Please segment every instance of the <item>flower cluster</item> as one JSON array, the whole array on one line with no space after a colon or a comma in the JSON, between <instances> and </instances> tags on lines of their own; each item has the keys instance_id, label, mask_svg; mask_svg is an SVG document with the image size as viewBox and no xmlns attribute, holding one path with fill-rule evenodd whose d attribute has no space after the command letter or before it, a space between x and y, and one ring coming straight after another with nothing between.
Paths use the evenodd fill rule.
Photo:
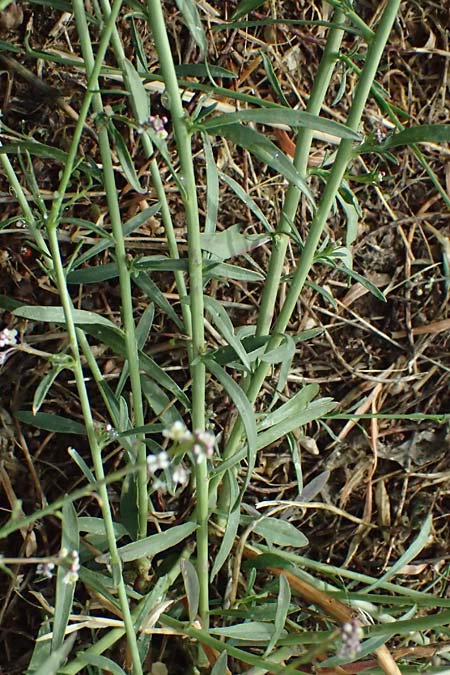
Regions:
<instances>
[{"instance_id":1,"label":"flower cluster","mask_svg":"<svg viewBox=\"0 0 450 675\"><path fill-rule=\"evenodd\" d=\"M192 462L198 463L207 458L212 458L214 451L215 439L214 435L206 431L196 431L192 432L188 430L184 423L180 421L176 421L171 427L163 431L163 435L167 440L173 442L168 451L164 450L156 454L150 455L147 459L147 465L149 474L154 478L158 471L168 471L172 482L176 485L185 485L188 481L190 472L181 461L173 458L182 458L186 453L190 453ZM156 489L166 488L164 484L158 477L153 483L153 487Z\"/></svg>"},{"instance_id":2,"label":"flower cluster","mask_svg":"<svg viewBox=\"0 0 450 675\"><path fill-rule=\"evenodd\" d=\"M169 119L165 116L159 117L161 116L150 116L149 121L159 138L164 139L168 136L165 126Z\"/></svg>"},{"instance_id":3,"label":"flower cluster","mask_svg":"<svg viewBox=\"0 0 450 675\"><path fill-rule=\"evenodd\" d=\"M9 357L16 349L15 345L17 345L17 330L5 328L0 333L0 349L4 349L6 347L11 347L0 352L0 366L3 366L6 361Z\"/></svg>"},{"instance_id":4,"label":"flower cluster","mask_svg":"<svg viewBox=\"0 0 450 675\"><path fill-rule=\"evenodd\" d=\"M69 552L66 548L62 548L58 555L51 559L45 559L37 565L36 571L37 575L51 580L56 564L64 568L66 572L63 578L63 583L71 585L75 584L78 580L80 567L79 557L79 553L76 549Z\"/></svg>"},{"instance_id":5,"label":"flower cluster","mask_svg":"<svg viewBox=\"0 0 450 675\"><path fill-rule=\"evenodd\" d=\"M69 554L66 549L61 549L60 555L64 560L64 566L69 565L65 575L63 579L63 584L73 585L76 583L79 577L78 573L80 569L79 556L78 551L72 550Z\"/></svg>"},{"instance_id":6,"label":"flower cluster","mask_svg":"<svg viewBox=\"0 0 450 675\"><path fill-rule=\"evenodd\" d=\"M55 567L55 563L50 561L48 562L44 562L37 565L36 572L38 576L41 576L47 578L47 579L51 579L53 575L53 571Z\"/></svg>"},{"instance_id":7,"label":"flower cluster","mask_svg":"<svg viewBox=\"0 0 450 675\"><path fill-rule=\"evenodd\" d=\"M356 619L352 619L351 621L345 623L341 626L340 635L342 643L337 655L342 658L352 659L361 651L361 640L363 636L362 628Z\"/></svg>"},{"instance_id":8,"label":"flower cluster","mask_svg":"<svg viewBox=\"0 0 450 675\"><path fill-rule=\"evenodd\" d=\"M12 346L17 344L17 330L13 329L4 328L0 333L0 348L3 348L7 346Z\"/></svg>"}]
</instances>

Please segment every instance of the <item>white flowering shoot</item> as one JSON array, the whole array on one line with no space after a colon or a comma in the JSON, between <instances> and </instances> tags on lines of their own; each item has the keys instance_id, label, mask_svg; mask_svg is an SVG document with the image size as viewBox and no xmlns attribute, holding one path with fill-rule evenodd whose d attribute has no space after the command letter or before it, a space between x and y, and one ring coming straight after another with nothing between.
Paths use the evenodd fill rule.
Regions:
<instances>
[{"instance_id":1,"label":"white flowering shoot","mask_svg":"<svg viewBox=\"0 0 450 675\"><path fill-rule=\"evenodd\" d=\"M17 344L17 330L13 329L4 328L0 333L0 349L9 346L13 346Z\"/></svg>"},{"instance_id":2,"label":"white flowering shoot","mask_svg":"<svg viewBox=\"0 0 450 675\"><path fill-rule=\"evenodd\" d=\"M164 451L154 455L149 455L147 458L147 469L149 474L153 476L157 471L162 470L169 468L170 464L170 459L168 453Z\"/></svg>"},{"instance_id":3,"label":"white flowering shoot","mask_svg":"<svg viewBox=\"0 0 450 675\"><path fill-rule=\"evenodd\" d=\"M342 658L354 659L361 650L361 640L363 636L363 631L360 625L356 619L352 619L352 620L343 624L340 631L340 635L342 643L337 655Z\"/></svg>"}]
</instances>

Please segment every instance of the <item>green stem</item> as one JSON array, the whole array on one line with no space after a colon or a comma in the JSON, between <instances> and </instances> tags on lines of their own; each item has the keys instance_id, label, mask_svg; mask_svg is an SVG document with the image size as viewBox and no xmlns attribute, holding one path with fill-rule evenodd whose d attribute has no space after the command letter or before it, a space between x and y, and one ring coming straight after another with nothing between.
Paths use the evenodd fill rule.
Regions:
<instances>
[{"instance_id":1,"label":"green stem","mask_svg":"<svg viewBox=\"0 0 450 675\"><path fill-rule=\"evenodd\" d=\"M281 336L285 332L303 287L314 261L314 257L326 222L347 168L352 158L353 141L342 139L318 209L313 219L307 239L287 296L273 329L273 338L269 341L268 350L280 344ZM368 50L366 62L357 85L353 103L346 123L349 128L357 131L383 52L387 40L398 11L400 0L388 0L387 4ZM250 402L254 403L270 368L270 363L261 362L252 376L246 393ZM224 452L224 459L231 457L236 451L242 436L242 423L238 420L231 434Z\"/></svg>"},{"instance_id":2,"label":"green stem","mask_svg":"<svg viewBox=\"0 0 450 675\"><path fill-rule=\"evenodd\" d=\"M32 211L25 195L22 187L17 177L13 167L6 153L0 153L0 162L3 167L6 176L17 200L21 209L28 227L31 233L40 249L47 258L50 258L50 254L44 238L38 227ZM0 146L2 145L0 140Z\"/></svg>"},{"instance_id":3,"label":"green stem","mask_svg":"<svg viewBox=\"0 0 450 675\"><path fill-rule=\"evenodd\" d=\"M191 144L191 136L182 102L160 0L149 0L147 6L148 14L165 86L178 153L181 173L180 180L183 186L182 198L186 215L189 263L189 295L192 320L192 357L190 365L192 381L192 425L194 430L205 430L205 369L202 359L205 347L204 334L203 265L201 246L196 185ZM200 582L199 612L203 625L207 626L209 609L208 548L208 484L207 461L204 457L196 466L196 519L198 524L197 537L197 571Z\"/></svg>"},{"instance_id":4,"label":"green stem","mask_svg":"<svg viewBox=\"0 0 450 675\"><path fill-rule=\"evenodd\" d=\"M144 426L144 416L138 352L134 318L131 280L127 262L127 256L119 206L107 127L103 126L98 133L99 146L103 165L103 177L115 247L116 261L118 266L122 316L124 327L127 358L132 396L134 416L134 424L138 427ZM148 483L147 472L145 468L146 450L144 434L137 434L137 460L143 468L137 473L138 513L138 534L141 539L147 536L148 512ZM89 36L89 29L82 0L73 0L74 12L80 38L81 48L89 81L97 92L99 88L98 78L91 79L96 70L96 65ZM92 100L94 112L98 115L102 115L104 111L101 95L96 93ZM106 25L110 25L113 14L112 10L106 20Z\"/></svg>"},{"instance_id":5,"label":"green stem","mask_svg":"<svg viewBox=\"0 0 450 675\"><path fill-rule=\"evenodd\" d=\"M98 442L93 419L77 342L76 329L72 313L73 305L66 284L64 270L60 252L56 228L51 228L48 232L50 250L53 262L53 269L56 283L64 312L69 345L74 359L72 368L75 379L93 463L96 479L101 482L98 488L105 530L111 557L111 566L113 582L117 588L119 600L133 662L135 675L142 675L142 670L133 623L131 616L126 590L121 570L121 563L118 553L111 511L102 460L101 449Z\"/></svg>"},{"instance_id":6,"label":"green stem","mask_svg":"<svg viewBox=\"0 0 450 675\"><path fill-rule=\"evenodd\" d=\"M171 215L164 187L159 170L157 159L153 158L150 162L150 170L153 186L158 200L160 204L160 213L167 239L168 247L171 258L179 259L179 252L175 233ZM180 301L184 324L185 331L188 336L191 336L192 328L190 309L187 299L187 291L183 272L176 270L174 275ZM112 36L112 43L117 62L120 65L124 63L126 56L117 28L114 28ZM143 134L141 138L142 143L146 157L152 157L153 153L153 148L151 140L147 134ZM137 107L132 89L130 88L128 92L131 106L136 121L140 122L137 112ZM110 15L111 7L108 0L99 0L106 18Z\"/></svg>"},{"instance_id":7,"label":"green stem","mask_svg":"<svg viewBox=\"0 0 450 675\"><path fill-rule=\"evenodd\" d=\"M279 224L275 236L267 276L267 282L264 288L256 331L256 335L267 335L270 331L273 315L288 244L291 225L294 221L302 192L292 182L288 188ZM333 17L333 25L330 29L326 45L307 106L306 111L315 115L319 114L339 55L339 51L344 32L335 26L341 25L344 19L344 13L336 10ZM306 179L309 154L313 137L312 129L302 128L297 137L294 164L301 177Z\"/></svg>"}]
</instances>

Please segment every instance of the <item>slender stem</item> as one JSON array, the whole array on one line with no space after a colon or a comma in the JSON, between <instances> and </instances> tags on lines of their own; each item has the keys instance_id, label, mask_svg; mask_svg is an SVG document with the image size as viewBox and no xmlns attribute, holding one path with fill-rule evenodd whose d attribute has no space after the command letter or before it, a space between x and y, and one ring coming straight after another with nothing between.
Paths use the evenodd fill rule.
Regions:
<instances>
[{"instance_id":1,"label":"slender stem","mask_svg":"<svg viewBox=\"0 0 450 675\"><path fill-rule=\"evenodd\" d=\"M74 374L93 462L96 479L101 482L98 488L103 518L111 559L112 578L117 590L129 645L133 661L135 675L142 675L142 670L134 627L131 615L125 586L121 570L121 563L118 553L108 493L106 485L101 452L96 433L93 419L77 342L76 331L72 313L73 305L66 284L65 276L59 246L56 228L51 228L48 232L50 250L52 257L55 280L59 293L64 312L69 345L73 356L73 364L72 369Z\"/></svg>"},{"instance_id":2,"label":"slender stem","mask_svg":"<svg viewBox=\"0 0 450 675\"><path fill-rule=\"evenodd\" d=\"M124 0L115 0L112 9L110 17L104 26L97 53L97 57L94 64L88 80L86 93L81 106L78 120L73 133L72 141L57 192L56 191L47 227L49 228L56 227L59 220L59 216L66 191L70 181L77 156L78 148L92 100L96 90L96 85L98 78L109 43L112 31ZM74 11L77 6L80 11L80 0L74 0ZM89 33L80 34L80 40L85 38Z\"/></svg>"},{"instance_id":3,"label":"slender stem","mask_svg":"<svg viewBox=\"0 0 450 675\"><path fill-rule=\"evenodd\" d=\"M12 165L7 155L1 152L0 157L0 162L5 172L6 176L24 215L28 227L36 242L41 250L46 256L50 257L47 245L41 232L38 228L33 213ZM2 144L0 140L0 147Z\"/></svg>"},{"instance_id":4,"label":"slender stem","mask_svg":"<svg viewBox=\"0 0 450 675\"><path fill-rule=\"evenodd\" d=\"M150 170L152 182L160 205L160 211L163 224L167 239L170 256L175 259L179 259L179 252L175 233L171 215L164 187L159 170L157 159L153 158L150 162ZM191 314L189 305L186 301L187 297L187 291L183 272L176 270L174 274L176 284L180 300L183 317L185 331L188 336L191 336L192 330ZM126 55L117 28L114 28L112 35L112 43L117 62L120 66L125 61ZM141 139L146 157L151 157L153 154L153 148L151 140L147 134L143 134ZM128 92L131 105L135 118L139 122L136 110L137 110L133 92L131 88ZM99 0L105 16L109 16L111 11L109 0Z\"/></svg>"},{"instance_id":5,"label":"slender stem","mask_svg":"<svg viewBox=\"0 0 450 675\"><path fill-rule=\"evenodd\" d=\"M192 320L192 358L190 366L192 381L192 424L194 430L203 430L205 426L205 368L201 358L204 350L203 264L201 246L196 185L191 144L191 136L184 111L160 0L149 0L147 6L150 23L165 85L180 164L181 172L180 180L184 188L182 196L186 217L188 239L190 304ZM196 491L197 495L196 516L198 525L197 536L197 571L200 582L199 612L204 626L208 624L209 602L208 571L208 478L206 457L196 465Z\"/></svg>"},{"instance_id":6,"label":"slender stem","mask_svg":"<svg viewBox=\"0 0 450 675\"><path fill-rule=\"evenodd\" d=\"M315 254L326 222L348 165L352 157L353 141L343 139L340 144L333 167L328 179L319 207L312 221L307 240L285 301L273 329L273 338L269 341L268 350L280 344L280 336L286 329L314 260ZM366 102L375 77L384 48L398 11L400 0L388 0L373 40L369 47L365 65L356 89L354 99L346 125L357 132ZM250 402L254 403L270 367L269 363L261 362L252 376L246 393ZM235 425L224 453L224 460L233 455L239 445L242 434L242 424L239 420Z\"/></svg>"},{"instance_id":7,"label":"slender stem","mask_svg":"<svg viewBox=\"0 0 450 675\"><path fill-rule=\"evenodd\" d=\"M269 333L281 276L285 260L291 226L295 219L300 198L302 193L292 182L288 188L279 224L275 236L267 276L267 282L264 288L256 331L256 335L265 335ZM344 32L336 25L342 25L345 15L340 11L335 11L333 18L333 25L330 29L325 48L306 109L310 114L319 115L339 54L339 51ZM306 179L309 153L313 137L313 131L303 127L297 135L294 164L301 177Z\"/></svg>"},{"instance_id":8,"label":"slender stem","mask_svg":"<svg viewBox=\"0 0 450 675\"><path fill-rule=\"evenodd\" d=\"M124 325L126 350L133 404L134 422L137 427L144 427L144 416L138 352L134 321L131 279L127 263L127 258L116 185L107 128L103 126L98 133L99 146L103 165L103 177L115 247L116 258L119 274L122 316ZM95 71L95 61L89 36L89 29L82 0L73 0L74 12L80 37L80 42L87 73L94 89L98 92L99 86L97 79L92 80L92 75ZM145 466L137 473L138 512L138 533L140 538L144 538L147 534L148 514L148 482L147 473ZM146 447L143 434L137 434L137 461L144 466L146 457ZM96 93L92 100L94 112L100 116L103 112L103 105L101 95ZM112 11L107 18L108 25L113 15Z\"/></svg>"}]
</instances>

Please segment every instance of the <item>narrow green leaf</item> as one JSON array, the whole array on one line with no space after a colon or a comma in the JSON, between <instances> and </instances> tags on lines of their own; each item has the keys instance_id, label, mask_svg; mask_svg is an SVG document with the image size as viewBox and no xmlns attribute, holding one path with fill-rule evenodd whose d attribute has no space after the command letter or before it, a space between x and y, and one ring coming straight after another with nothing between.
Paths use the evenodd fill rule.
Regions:
<instances>
[{"instance_id":1,"label":"narrow green leaf","mask_svg":"<svg viewBox=\"0 0 450 675\"><path fill-rule=\"evenodd\" d=\"M103 672L109 672L115 675L127 675L125 672L117 663L106 657L101 655L97 655L90 652L78 652L77 655L77 660L79 660L87 665L92 665L99 669Z\"/></svg>"},{"instance_id":2,"label":"narrow green leaf","mask_svg":"<svg viewBox=\"0 0 450 675\"><path fill-rule=\"evenodd\" d=\"M179 329L183 331L183 326L181 321L174 309L172 305L167 299L152 279L148 273L143 272L134 277L134 281L158 307L163 310Z\"/></svg>"},{"instance_id":3,"label":"narrow green leaf","mask_svg":"<svg viewBox=\"0 0 450 675\"><path fill-rule=\"evenodd\" d=\"M79 531L97 535L102 535L106 536L106 531L104 521L102 518L92 517L78 517L78 523ZM128 535L127 529L120 523L113 523L114 533L117 539Z\"/></svg>"},{"instance_id":4,"label":"narrow green leaf","mask_svg":"<svg viewBox=\"0 0 450 675\"><path fill-rule=\"evenodd\" d=\"M120 506L120 516L123 523L132 540L134 541L138 539L139 527L138 498L138 493L137 476L133 474L125 477L121 487Z\"/></svg>"},{"instance_id":5,"label":"narrow green leaf","mask_svg":"<svg viewBox=\"0 0 450 675\"><path fill-rule=\"evenodd\" d=\"M264 280L264 275L257 271L226 263L215 263L205 262L203 272L205 279L212 278L223 279L227 281L231 279L235 280L248 282L252 283Z\"/></svg>"},{"instance_id":6,"label":"narrow green leaf","mask_svg":"<svg viewBox=\"0 0 450 675\"><path fill-rule=\"evenodd\" d=\"M44 402L50 389L60 373L64 370L64 367L57 365L51 367L51 368L42 379L39 383L35 391L33 399L32 412L34 416L37 413Z\"/></svg>"},{"instance_id":7,"label":"narrow green leaf","mask_svg":"<svg viewBox=\"0 0 450 675\"><path fill-rule=\"evenodd\" d=\"M247 370L250 371L250 364L247 357L247 353L241 342L234 332L234 327L226 311L219 301L209 296L205 296L204 299L205 308L214 324L221 335L238 356Z\"/></svg>"},{"instance_id":8,"label":"narrow green leaf","mask_svg":"<svg viewBox=\"0 0 450 675\"><path fill-rule=\"evenodd\" d=\"M266 656L270 654L282 634L288 614L291 597L291 592L289 584L285 575L281 574L279 577L279 591L277 599L277 605L274 626L274 631L265 651L264 656Z\"/></svg>"},{"instance_id":9,"label":"narrow green leaf","mask_svg":"<svg viewBox=\"0 0 450 675\"><path fill-rule=\"evenodd\" d=\"M432 514L429 514L425 520L416 538L404 553L390 569L375 582L364 589L366 593L370 592L399 573L400 573L403 567L411 562L429 543L429 539L432 523Z\"/></svg>"},{"instance_id":10,"label":"narrow green leaf","mask_svg":"<svg viewBox=\"0 0 450 675\"><path fill-rule=\"evenodd\" d=\"M201 21L197 6L194 0L175 0L178 8L182 14L188 28L194 40L200 49L202 55L207 54L207 42Z\"/></svg>"},{"instance_id":11,"label":"narrow green leaf","mask_svg":"<svg viewBox=\"0 0 450 675\"><path fill-rule=\"evenodd\" d=\"M241 185L231 177L219 171L219 176L221 181L227 184L245 205L260 221L264 226L268 232L272 232L273 228L264 214L247 192L243 189Z\"/></svg>"},{"instance_id":12,"label":"narrow green leaf","mask_svg":"<svg viewBox=\"0 0 450 675\"><path fill-rule=\"evenodd\" d=\"M266 415L258 425L258 431L277 425L288 419L294 418L304 411L305 409L319 392L319 386L314 383L305 385L293 396L285 403Z\"/></svg>"},{"instance_id":13,"label":"narrow green leaf","mask_svg":"<svg viewBox=\"0 0 450 675\"><path fill-rule=\"evenodd\" d=\"M198 611L200 591L199 579L195 568L189 559L183 558L180 563L182 576L183 578L188 604L189 620L191 624L195 621Z\"/></svg>"},{"instance_id":14,"label":"narrow green leaf","mask_svg":"<svg viewBox=\"0 0 450 675\"><path fill-rule=\"evenodd\" d=\"M38 413L35 415L30 411L23 410L15 412L15 417L24 423L47 431L59 433L79 435L86 436L86 430L84 425L68 418L53 414L43 413Z\"/></svg>"},{"instance_id":15,"label":"narrow green leaf","mask_svg":"<svg viewBox=\"0 0 450 675\"><path fill-rule=\"evenodd\" d=\"M269 546L276 545L283 547L289 547L300 548L306 546L309 542L305 535L292 524L274 517L265 517L257 521L253 527L253 531L265 539Z\"/></svg>"},{"instance_id":16,"label":"narrow green leaf","mask_svg":"<svg viewBox=\"0 0 450 675\"><path fill-rule=\"evenodd\" d=\"M232 15L232 20L236 20L256 9L264 4L266 0L241 0L241 1L236 8Z\"/></svg>"},{"instance_id":17,"label":"narrow green leaf","mask_svg":"<svg viewBox=\"0 0 450 675\"><path fill-rule=\"evenodd\" d=\"M143 349L146 343L151 330L153 324L154 314L154 306L151 302L145 309L139 321L138 325L136 329L136 338L139 351Z\"/></svg>"},{"instance_id":18,"label":"narrow green leaf","mask_svg":"<svg viewBox=\"0 0 450 675\"><path fill-rule=\"evenodd\" d=\"M227 665L227 654L226 650L222 651L222 652L211 670L211 675L227 675L228 670Z\"/></svg>"},{"instance_id":19,"label":"narrow green leaf","mask_svg":"<svg viewBox=\"0 0 450 675\"><path fill-rule=\"evenodd\" d=\"M286 99L276 75L271 62L268 55L262 50L260 50L259 53L263 61L264 68L266 72L267 78L278 98L280 103L284 106L289 109L291 107Z\"/></svg>"},{"instance_id":20,"label":"narrow green leaf","mask_svg":"<svg viewBox=\"0 0 450 675\"><path fill-rule=\"evenodd\" d=\"M147 208L137 214L123 224L123 233L125 237L128 236L138 229L156 214L160 209L160 205L159 202ZM114 241L108 232L103 232L103 239L93 246L84 253L79 256L75 262L75 266L79 267L84 264L93 257L105 250L114 247Z\"/></svg>"},{"instance_id":21,"label":"narrow green leaf","mask_svg":"<svg viewBox=\"0 0 450 675\"><path fill-rule=\"evenodd\" d=\"M381 153L386 152L395 147L425 142L440 143L450 143L450 124L431 124L411 127L403 130L390 136L381 144L375 144L368 142L361 144L356 150L357 154L369 152L374 152Z\"/></svg>"},{"instance_id":22,"label":"narrow green leaf","mask_svg":"<svg viewBox=\"0 0 450 675\"><path fill-rule=\"evenodd\" d=\"M263 134L249 127L244 126L240 123L228 124L228 123L223 126L208 129L210 134L224 136L236 145L247 150L262 162L268 165L277 173L282 175L302 192L313 205L314 203L314 198L310 189L304 179L294 166L291 160L271 141Z\"/></svg>"},{"instance_id":23,"label":"narrow green leaf","mask_svg":"<svg viewBox=\"0 0 450 675\"><path fill-rule=\"evenodd\" d=\"M272 364L280 363L284 361L291 360L295 353L296 347L294 339L285 333L282 338L282 342L276 347L263 352L260 357L261 360Z\"/></svg>"},{"instance_id":24,"label":"narrow green leaf","mask_svg":"<svg viewBox=\"0 0 450 675\"><path fill-rule=\"evenodd\" d=\"M144 43L139 31L140 31L136 25L136 17L132 15L131 20L131 34L134 50L135 55L136 53L136 58L143 70L146 71L147 69L147 57ZM140 119L137 116L136 119Z\"/></svg>"},{"instance_id":25,"label":"narrow green leaf","mask_svg":"<svg viewBox=\"0 0 450 675\"><path fill-rule=\"evenodd\" d=\"M219 365L209 358L204 360L207 368L222 385L226 392L230 397L236 407L238 413L241 418L247 438L248 446L247 454L248 464L248 470L244 488L246 488L254 468L256 459L256 445L257 441L256 432L256 426L252 407L247 397L244 392L239 386Z\"/></svg>"},{"instance_id":26,"label":"narrow green leaf","mask_svg":"<svg viewBox=\"0 0 450 675\"><path fill-rule=\"evenodd\" d=\"M118 549L119 555L123 562L127 562L146 557L151 557L178 544L184 540L196 530L198 526L195 522L187 522L181 525L171 527L167 531L150 536L122 547ZM106 554L98 557L96 561L100 563L107 563L110 559L110 554Z\"/></svg>"},{"instance_id":27,"label":"narrow green leaf","mask_svg":"<svg viewBox=\"0 0 450 675\"><path fill-rule=\"evenodd\" d=\"M117 264L114 262L79 269L70 272L67 276L67 284L85 284L98 283L119 277L119 272Z\"/></svg>"},{"instance_id":28,"label":"narrow green leaf","mask_svg":"<svg viewBox=\"0 0 450 675\"><path fill-rule=\"evenodd\" d=\"M190 63L185 64L180 64L175 66L175 70L178 76L183 78L186 77L207 78L210 76L225 79L235 79L239 76L234 72L224 67L211 64L197 63L199 64Z\"/></svg>"},{"instance_id":29,"label":"narrow green leaf","mask_svg":"<svg viewBox=\"0 0 450 675\"><path fill-rule=\"evenodd\" d=\"M58 648L53 648L50 654L42 665L38 669L33 672L33 675L55 675L59 672L60 666L64 663L72 649L76 638L76 636L72 635L63 643Z\"/></svg>"},{"instance_id":30,"label":"narrow green leaf","mask_svg":"<svg viewBox=\"0 0 450 675\"><path fill-rule=\"evenodd\" d=\"M126 86L131 95L131 103L136 120L140 125L149 120L150 115L150 103L149 94L144 86L141 78L131 61L125 58L121 64L121 68Z\"/></svg>"},{"instance_id":31,"label":"narrow green leaf","mask_svg":"<svg viewBox=\"0 0 450 675\"><path fill-rule=\"evenodd\" d=\"M122 134L117 130L112 123L108 127L108 128L113 140L122 169L127 180L131 187L138 193L143 194L147 192L147 189L141 186L134 164Z\"/></svg>"},{"instance_id":32,"label":"narrow green leaf","mask_svg":"<svg viewBox=\"0 0 450 675\"><path fill-rule=\"evenodd\" d=\"M26 305L14 310L13 314L34 321L65 324L65 317L63 307L32 306ZM72 314L74 322L81 326L85 325L96 324L107 327L116 331L120 331L120 328L111 321L103 316L86 310L73 309Z\"/></svg>"},{"instance_id":33,"label":"narrow green leaf","mask_svg":"<svg viewBox=\"0 0 450 675\"><path fill-rule=\"evenodd\" d=\"M219 175L216 162L214 156L212 146L208 134L204 133L202 135L206 166L206 183L207 187L206 196L206 211L204 232L207 234L212 234L215 232L218 218L219 200L220 200L219 191Z\"/></svg>"},{"instance_id":34,"label":"narrow green leaf","mask_svg":"<svg viewBox=\"0 0 450 675\"><path fill-rule=\"evenodd\" d=\"M59 564L57 572L55 608L53 625L52 652L58 649L63 645L65 633L72 607L75 588L75 583L66 583L65 578L68 570ZM71 502L65 502L62 508L62 530L61 549L65 549L69 554L73 551L79 552L79 535L76 510Z\"/></svg>"},{"instance_id":35,"label":"narrow green leaf","mask_svg":"<svg viewBox=\"0 0 450 675\"><path fill-rule=\"evenodd\" d=\"M139 361L141 369L151 378L173 394L187 409L191 405L186 394L176 383L165 370L164 370L148 355L144 351L139 351ZM84 330L91 335L95 337L103 343L108 345L115 353L125 358L127 354L125 340L122 332L117 329L111 331L108 326L92 324L93 325L85 325Z\"/></svg>"},{"instance_id":36,"label":"narrow green leaf","mask_svg":"<svg viewBox=\"0 0 450 675\"><path fill-rule=\"evenodd\" d=\"M387 298L379 288L374 284L370 280L351 269L346 265L336 265L335 268L342 271L353 279L358 282L364 287L375 297L379 300L385 303L387 302Z\"/></svg>"},{"instance_id":37,"label":"narrow green leaf","mask_svg":"<svg viewBox=\"0 0 450 675\"><path fill-rule=\"evenodd\" d=\"M250 644L261 643L267 643L270 639L274 630L274 625L270 623L252 621L229 626L217 628L213 628L209 631L212 635L228 637L240 643L246 643ZM284 630L282 634L287 634Z\"/></svg>"},{"instance_id":38,"label":"narrow green leaf","mask_svg":"<svg viewBox=\"0 0 450 675\"><path fill-rule=\"evenodd\" d=\"M83 458L80 455L76 449L72 447L68 447L68 453L70 456L80 469L90 484L94 484L96 481L95 477Z\"/></svg>"},{"instance_id":39,"label":"narrow green leaf","mask_svg":"<svg viewBox=\"0 0 450 675\"><path fill-rule=\"evenodd\" d=\"M274 443L290 432L304 425L320 418L332 410L336 404L331 398L322 398L309 404L306 409L293 418L289 418L259 434L257 440L257 451Z\"/></svg>"},{"instance_id":40,"label":"narrow green leaf","mask_svg":"<svg viewBox=\"0 0 450 675\"><path fill-rule=\"evenodd\" d=\"M361 135L343 124L306 112L289 108L252 108L241 110L231 113L226 113L212 118L201 125L210 132L225 133L229 125L235 126L239 122L249 122L269 125L282 124L295 128L301 127L331 135L335 137L345 139L357 141L361 141Z\"/></svg>"},{"instance_id":41,"label":"narrow green leaf","mask_svg":"<svg viewBox=\"0 0 450 675\"><path fill-rule=\"evenodd\" d=\"M33 156L37 156L46 159L51 159L61 164L65 165L68 160L68 154L60 149L50 146L41 143L33 140L22 140L18 141L0 144L0 154L6 154L11 155L19 153L28 152ZM93 162L79 162L77 165L77 170L80 170L89 175L99 175L99 170Z\"/></svg>"},{"instance_id":42,"label":"narrow green leaf","mask_svg":"<svg viewBox=\"0 0 450 675\"><path fill-rule=\"evenodd\" d=\"M221 261L225 260L229 258L239 256L264 244L270 240L270 236L266 234L242 234L240 225L233 225L222 232L217 232L213 234L201 233L201 248L206 251L215 255Z\"/></svg>"},{"instance_id":43,"label":"narrow green leaf","mask_svg":"<svg viewBox=\"0 0 450 675\"><path fill-rule=\"evenodd\" d=\"M232 471L227 471L224 479L227 484L228 489L230 509L227 515L226 520L225 530L218 553L216 555L210 575L210 579L211 583L228 558L234 544L240 521L240 505L236 505L239 493L239 489L235 475Z\"/></svg>"}]
</instances>

